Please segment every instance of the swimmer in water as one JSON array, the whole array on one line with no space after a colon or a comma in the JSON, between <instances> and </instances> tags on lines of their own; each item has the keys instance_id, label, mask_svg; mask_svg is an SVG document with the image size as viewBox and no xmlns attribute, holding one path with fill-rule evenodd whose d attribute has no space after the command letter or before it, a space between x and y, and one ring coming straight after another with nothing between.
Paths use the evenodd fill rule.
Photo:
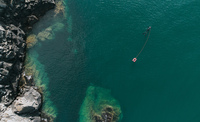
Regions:
<instances>
[{"instance_id":1,"label":"swimmer in water","mask_svg":"<svg viewBox=\"0 0 200 122\"><path fill-rule=\"evenodd\" d=\"M149 31L151 28L151 26L149 26L145 32L142 34L146 36Z\"/></svg>"}]
</instances>

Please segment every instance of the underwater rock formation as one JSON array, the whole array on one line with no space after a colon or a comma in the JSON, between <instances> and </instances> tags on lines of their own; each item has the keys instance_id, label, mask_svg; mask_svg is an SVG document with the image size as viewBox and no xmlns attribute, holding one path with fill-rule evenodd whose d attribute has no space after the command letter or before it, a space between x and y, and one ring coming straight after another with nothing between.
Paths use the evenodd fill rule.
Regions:
<instances>
[{"instance_id":1,"label":"underwater rock formation","mask_svg":"<svg viewBox=\"0 0 200 122\"><path fill-rule=\"evenodd\" d=\"M119 118L120 113L116 113L116 112L112 106L106 106L106 107L102 109L102 111L100 115L96 114L93 116L93 119L97 122L116 122L120 119Z\"/></svg>"},{"instance_id":2,"label":"underwater rock formation","mask_svg":"<svg viewBox=\"0 0 200 122\"><path fill-rule=\"evenodd\" d=\"M59 22L56 23L48 27L42 31L37 34L30 34L27 38L26 40L27 48L30 48L34 46L38 41L42 41L51 40L55 38L55 32L56 32L62 29L63 27L64 29L64 24L63 24Z\"/></svg>"},{"instance_id":3,"label":"underwater rock formation","mask_svg":"<svg viewBox=\"0 0 200 122\"><path fill-rule=\"evenodd\" d=\"M66 15L65 11L64 2L65 1L61 0L56 2L56 6L54 12L55 10L55 15L53 16L56 16L60 13L62 13L64 17L65 15L66 17L65 13Z\"/></svg>"},{"instance_id":4,"label":"underwater rock formation","mask_svg":"<svg viewBox=\"0 0 200 122\"><path fill-rule=\"evenodd\" d=\"M47 28L43 31L39 33L38 32L37 38L42 41L53 39L54 35L53 30L52 32L52 28L48 27L50 28Z\"/></svg>"},{"instance_id":5,"label":"underwater rock formation","mask_svg":"<svg viewBox=\"0 0 200 122\"><path fill-rule=\"evenodd\" d=\"M55 33L57 31L62 30L60 29L64 28L64 24L58 22L53 25L47 28L43 31L39 32L36 37L37 39L41 41L50 40L54 38L55 38L54 32Z\"/></svg>"},{"instance_id":6,"label":"underwater rock formation","mask_svg":"<svg viewBox=\"0 0 200 122\"><path fill-rule=\"evenodd\" d=\"M80 116L79 121L82 122L117 122L121 120L122 119L122 115L121 108L119 104L111 95L110 91L106 89L98 87L90 86L89 86L86 93L86 96L80 110L79 114Z\"/></svg>"},{"instance_id":7,"label":"underwater rock formation","mask_svg":"<svg viewBox=\"0 0 200 122\"><path fill-rule=\"evenodd\" d=\"M26 40L27 48L31 48L32 47L36 44L38 40L37 41L36 35L32 34L28 36Z\"/></svg>"},{"instance_id":8,"label":"underwater rock formation","mask_svg":"<svg viewBox=\"0 0 200 122\"><path fill-rule=\"evenodd\" d=\"M23 85L25 84L28 85L33 86L31 85L38 86L39 89L38 89L40 93L45 93L42 96L42 102L43 100L42 109L42 116L47 118L48 122L53 121L53 120L57 115L57 110L53 103L52 102L50 98L50 94L48 90L48 86L49 80L46 73L43 65L39 62L37 58L38 58L38 53L34 50L32 50L30 54L29 52L26 56L25 67L25 69L23 73L23 81L21 82L24 82Z\"/></svg>"},{"instance_id":9,"label":"underwater rock formation","mask_svg":"<svg viewBox=\"0 0 200 122\"><path fill-rule=\"evenodd\" d=\"M32 29L32 25L38 21L40 17L44 15L46 11L50 10L50 9L54 8L55 4L54 0L0 0L0 121L3 122L11 121L14 122L22 122L20 121L29 122L36 122L42 121L40 113L40 109L42 105L42 98L40 93L38 92L36 87L32 86L24 86L21 88L19 87L19 83L21 79L22 73L24 69L24 64L26 52L26 33ZM25 76L27 80L31 80L30 76Z\"/></svg>"}]
</instances>

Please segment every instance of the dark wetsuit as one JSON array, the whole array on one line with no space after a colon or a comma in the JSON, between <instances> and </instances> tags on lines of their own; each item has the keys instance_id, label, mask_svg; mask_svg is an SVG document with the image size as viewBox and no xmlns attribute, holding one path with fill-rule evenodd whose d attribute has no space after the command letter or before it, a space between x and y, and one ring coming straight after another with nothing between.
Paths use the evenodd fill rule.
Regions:
<instances>
[{"instance_id":1,"label":"dark wetsuit","mask_svg":"<svg viewBox=\"0 0 200 122\"><path fill-rule=\"evenodd\" d=\"M151 28L151 26L147 27L149 28L142 34L146 36L149 31Z\"/></svg>"}]
</instances>

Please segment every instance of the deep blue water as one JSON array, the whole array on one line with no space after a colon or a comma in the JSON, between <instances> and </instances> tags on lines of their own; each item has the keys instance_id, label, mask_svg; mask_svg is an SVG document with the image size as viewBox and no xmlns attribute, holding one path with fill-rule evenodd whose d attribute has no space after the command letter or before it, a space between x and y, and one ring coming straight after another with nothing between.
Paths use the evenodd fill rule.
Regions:
<instances>
[{"instance_id":1,"label":"deep blue water","mask_svg":"<svg viewBox=\"0 0 200 122\"><path fill-rule=\"evenodd\" d=\"M167 1L129 0L66 0L67 12L67 17L61 22L66 25L61 31L55 32L55 38L50 41L44 41L34 47L39 56L38 60L44 67L49 79L48 89L51 94L50 97L57 109L57 117L55 121L60 122L75 122L79 120L79 112L86 94L86 90L91 84L111 90L111 94L119 103L121 107L123 115L122 122L200 122L200 84L199 80L200 76L200 65L199 61L200 57L200 44L199 40L200 36L199 22L200 18L200 1L196 0ZM136 63L130 61L135 57L142 47L146 39L142 34L148 26L152 26L150 38L148 43L139 57Z\"/></svg>"}]
</instances>

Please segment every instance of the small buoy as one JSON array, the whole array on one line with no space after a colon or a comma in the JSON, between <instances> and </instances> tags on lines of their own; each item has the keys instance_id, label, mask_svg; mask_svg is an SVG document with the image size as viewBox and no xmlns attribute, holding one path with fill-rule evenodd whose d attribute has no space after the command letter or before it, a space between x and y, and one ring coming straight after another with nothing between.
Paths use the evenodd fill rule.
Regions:
<instances>
[{"instance_id":1,"label":"small buoy","mask_svg":"<svg viewBox=\"0 0 200 122\"><path fill-rule=\"evenodd\" d=\"M137 58L133 58L133 60L131 61L136 62L137 60Z\"/></svg>"}]
</instances>

